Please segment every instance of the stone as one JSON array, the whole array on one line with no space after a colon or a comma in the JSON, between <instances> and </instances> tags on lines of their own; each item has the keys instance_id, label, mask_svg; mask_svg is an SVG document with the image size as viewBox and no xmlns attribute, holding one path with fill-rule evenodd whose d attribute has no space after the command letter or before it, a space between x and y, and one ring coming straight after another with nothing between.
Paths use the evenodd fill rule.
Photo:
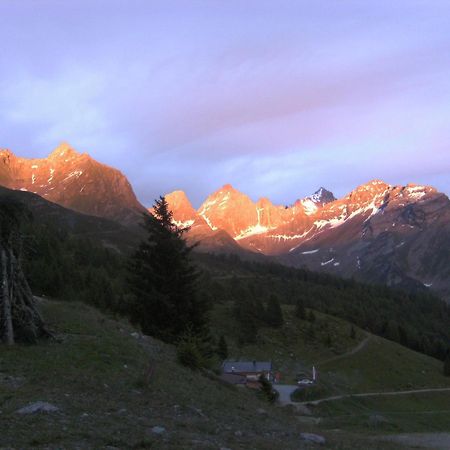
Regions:
<instances>
[{"instance_id":1,"label":"stone","mask_svg":"<svg viewBox=\"0 0 450 450\"><path fill-rule=\"evenodd\" d=\"M166 431L167 430L163 427L159 426L155 426L151 428L151 432L155 434L161 435L165 433Z\"/></svg>"},{"instance_id":2,"label":"stone","mask_svg":"<svg viewBox=\"0 0 450 450\"><path fill-rule=\"evenodd\" d=\"M234 432L234 435L237 437L241 437L243 435L242 431L238 430Z\"/></svg>"},{"instance_id":3,"label":"stone","mask_svg":"<svg viewBox=\"0 0 450 450\"><path fill-rule=\"evenodd\" d=\"M310 433L301 433L300 435L303 440L321 445L323 445L326 443L326 439L322 436L316 434Z\"/></svg>"},{"instance_id":4,"label":"stone","mask_svg":"<svg viewBox=\"0 0 450 450\"><path fill-rule=\"evenodd\" d=\"M59 411L59 408L49 403L41 401L40 401L33 403L26 406L22 408L17 411L18 414L32 414L40 412L50 413Z\"/></svg>"},{"instance_id":5,"label":"stone","mask_svg":"<svg viewBox=\"0 0 450 450\"><path fill-rule=\"evenodd\" d=\"M258 408L257 411L258 414L263 415L267 415L267 411L266 410L262 408Z\"/></svg>"},{"instance_id":6,"label":"stone","mask_svg":"<svg viewBox=\"0 0 450 450\"><path fill-rule=\"evenodd\" d=\"M378 426L385 423L388 423L388 420L383 416L378 414L374 414L369 416L369 425L372 426Z\"/></svg>"}]
</instances>

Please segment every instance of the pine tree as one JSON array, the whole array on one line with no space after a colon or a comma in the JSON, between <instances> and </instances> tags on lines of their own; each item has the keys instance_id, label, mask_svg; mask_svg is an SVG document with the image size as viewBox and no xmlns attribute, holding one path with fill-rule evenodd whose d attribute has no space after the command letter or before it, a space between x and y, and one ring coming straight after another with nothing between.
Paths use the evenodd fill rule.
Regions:
<instances>
[{"instance_id":1,"label":"pine tree","mask_svg":"<svg viewBox=\"0 0 450 450\"><path fill-rule=\"evenodd\" d=\"M224 336L222 335L221 335L219 340L217 349L217 353L222 360L224 360L228 358L228 346Z\"/></svg>"},{"instance_id":2,"label":"pine tree","mask_svg":"<svg viewBox=\"0 0 450 450\"><path fill-rule=\"evenodd\" d=\"M191 261L190 256L193 246L189 246L183 238L183 233L187 230L177 227L173 222L173 218L167 202L163 196L155 202L152 214L144 216L143 227L146 233L146 238L140 245L130 263L130 272L129 283L135 299L131 314L132 319L141 326L143 332L168 342L175 342L188 331L193 334L204 335L207 327L207 306L203 298L198 295L197 288L198 273Z\"/></svg>"},{"instance_id":3,"label":"pine tree","mask_svg":"<svg viewBox=\"0 0 450 450\"><path fill-rule=\"evenodd\" d=\"M444 361L443 371L444 375L450 377L450 351L448 351L446 357Z\"/></svg>"},{"instance_id":4,"label":"pine tree","mask_svg":"<svg viewBox=\"0 0 450 450\"><path fill-rule=\"evenodd\" d=\"M303 299L300 298L297 300L295 313L296 317L302 320L305 320L306 318L306 312L304 304Z\"/></svg>"},{"instance_id":5,"label":"pine tree","mask_svg":"<svg viewBox=\"0 0 450 450\"><path fill-rule=\"evenodd\" d=\"M281 327L284 321L282 311L279 300L277 296L272 294L269 298L266 311L266 322L269 326L276 327Z\"/></svg>"},{"instance_id":6,"label":"pine tree","mask_svg":"<svg viewBox=\"0 0 450 450\"><path fill-rule=\"evenodd\" d=\"M261 386L261 392L264 397L269 403L273 403L277 400L278 396L279 395L277 391L273 389L272 385L267 379L264 375L260 375L259 380L258 380Z\"/></svg>"},{"instance_id":7,"label":"pine tree","mask_svg":"<svg viewBox=\"0 0 450 450\"><path fill-rule=\"evenodd\" d=\"M313 310L309 310L308 317L308 321L312 322L313 323L315 322L316 318L315 314L314 314Z\"/></svg>"}]
</instances>

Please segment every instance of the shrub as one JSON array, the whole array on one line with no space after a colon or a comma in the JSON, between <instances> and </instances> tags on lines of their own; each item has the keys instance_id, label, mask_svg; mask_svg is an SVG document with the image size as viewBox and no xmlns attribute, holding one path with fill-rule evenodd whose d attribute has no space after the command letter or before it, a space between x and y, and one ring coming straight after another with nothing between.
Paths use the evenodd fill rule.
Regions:
<instances>
[{"instance_id":1,"label":"shrub","mask_svg":"<svg viewBox=\"0 0 450 450\"><path fill-rule=\"evenodd\" d=\"M205 361L202 355L198 344L194 338L183 338L180 342L177 347L177 359L179 363L194 370L199 370L205 366Z\"/></svg>"},{"instance_id":2,"label":"shrub","mask_svg":"<svg viewBox=\"0 0 450 450\"><path fill-rule=\"evenodd\" d=\"M261 375L259 378L259 381L261 385L261 393L264 397L269 403L274 403L277 399L279 395L277 391L273 389L272 385L267 379L265 376Z\"/></svg>"}]
</instances>

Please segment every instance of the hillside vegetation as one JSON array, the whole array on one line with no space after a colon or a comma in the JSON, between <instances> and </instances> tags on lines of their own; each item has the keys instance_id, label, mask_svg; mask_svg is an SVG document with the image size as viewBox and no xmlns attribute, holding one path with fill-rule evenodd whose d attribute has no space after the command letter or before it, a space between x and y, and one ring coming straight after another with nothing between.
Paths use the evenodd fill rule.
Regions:
<instances>
[{"instance_id":1,"label":"hillside vegetation","mask_svg":"<svg viewBox=\"0 0 450 450\"><path fill-rule=\"evenodd\" d=\"M270 295L277 295L281 303L294 305L300 302L305 306L348 321L369 332L399 343L412 349L443 360L450 347L450 306L427 291L411 292L393 290L383 286L369 285L338 278L325 274L314 273L307 270L290 268L276 264L266 264L241 260L234 256L197 255L198 261L207 274L204 287L210 294L213 303L227 302L245 302L250 305L249 309L258 311L258 304L267 300Z\"/></svg>"},{"instance_id":2,"label":"hillside vegetation","mask_svg":"<svg viewBox=\"0 0 450 450\"><path fill-rule=\"evenodd\" d=\"M300 389L292 395L292 400L302 405L299 413L313 416L321 429L340 429L378 433L434 431L450 431L448 419L450 400L450 379L442 374L442 361L408 349L398 344L356 328L346 321L314 310L315 321L295 317L295 307L283 306L284 325L279 328L260 325L255 343L240 345L232 304L224 304L214 309L212 316L214 329L223 334L228 342L230 358L249 360L272 360L281 374L281 383L294 384L300 373L304 377L311 377L313 364L317 368L318 380L315 386ZM412 391L429 390L443 389L439 391L402 393ZM355 397L351 394L372 394L366 397ZM395 392L399 395L382 395ZM329 401L319 402L329 397Z\"/></svg>"},{"instance_id":3,"label":"hillside vegetation","mask_svg":"<svg viewBox=\"0 0 450 450\"><path fill-rule=\"evenodd\" d=\"M367 285L305 270L289 268L278 264L244 261L235 256L219 256L196 253L195 259L204 274L200 287L203 296L208 297L211 305L226 301L252 302L265 300L272 294L276 294L282 303L293 304L300 300L308 307L349 321L370 332L397 342L410 348L443 360L450 346L450 307L426 290L411 293L392 290L385 287ZM1 201L22 201L29 213L23 221L24 246L22 257L27 278L35 294L70 300L76 299L122 315L127 313L130 303L127 267L129 263L128 253L136 246L137 236L130 232L128 238L120 226L105 220L82 215L49 203L35 195L18 196L16 192L3 189ZM112 235L119 235L121 243L128 243L115 248L112 243Z\"/></svg>"},{"instance_id":4,"label":"hillside vegetation","mask_svg":"<svg viewBox=\"0 0 450 450\"><path fill-rule=\"evenodd\" d=\"M300 432L310 430L307 426L300 425L291 411L272 406L260 400L254 391L236 388L219 383L214 376L191 371L176 364L174 348L151 338L142 336L125 323L112 320L89 306L76 302L40 301L40 308L48 324L56 333L59 341L42 341L36 346L2 347L0 354L0 447L47 449L103 448L216 449L223 447L235 449L272 449L282 445L284 449L310 448L300 439ZM399 448L392 444L379 444L353 434L343 435L325 432L330 448L337 449L368 448ZM17 410L35 401L46 401L60 409L56 412L25 415L18 414ZM160 434L152 432L153 426L166 429Z\"/></svg>"}]
</instances>

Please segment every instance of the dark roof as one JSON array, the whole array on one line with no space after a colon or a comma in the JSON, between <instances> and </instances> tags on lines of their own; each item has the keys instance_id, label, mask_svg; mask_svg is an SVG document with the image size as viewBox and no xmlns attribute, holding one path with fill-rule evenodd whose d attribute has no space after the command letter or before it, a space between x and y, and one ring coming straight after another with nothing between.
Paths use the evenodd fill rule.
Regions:
<instances>
[{"instance_id":1,"label":"dark roof","mask_svg":"<svg viewBox=\"0 0 450 450\"><path fill-rule=\"evenodd\" d=\"M272 362L268 361L225 361L222 366L223 373L238 373L261 372L268 372L272 370Z\"/></svg>"}]
</instances>

